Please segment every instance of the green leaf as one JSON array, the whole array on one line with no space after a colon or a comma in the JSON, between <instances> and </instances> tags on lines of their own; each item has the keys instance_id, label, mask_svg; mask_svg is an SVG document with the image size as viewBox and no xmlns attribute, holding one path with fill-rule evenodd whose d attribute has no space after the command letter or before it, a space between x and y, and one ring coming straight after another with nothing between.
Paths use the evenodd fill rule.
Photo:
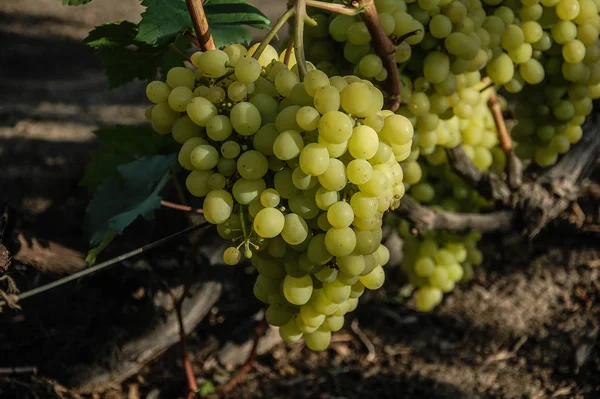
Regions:
<instances>
[{"instance_id":1,"label":"green leaf","mask_svg":"<svg viewBox=\"0 0 600 399\"><path fill-rule=\"evenodd\" d=\"M167 153L177 151L178 146L170 135L162 135L157 133L151 128L144 126L122 125L101 128L95 132L99 140L104 144L116 152L143 155L150 155L160 153Z\"/></svg>"},{"instance_id":2,"label":"green leaf","mask_svg":"<svg viewBox=\"0 0 600 399\"><path fill-rule=\"evenodd\" d=\"M91 245L95 246L100 244L110 232L119 234L138 217L152 214L155 209L159 208L161 199L159 193L168 181L170 168L175 164L176 155L151 155L123 165L118 168L121 179L119 180L112 178L106 181L101 185L88 206L85 223L85 227L90 239Z\"/></svg>"},{"instance_id":3,"label":"green leaf","mask_svg":"<svg viewBox=\"0 0 600 399\"><path fill-rule=\"evenodd\" d=\"M252 40L252 36L250 32L245 28L241 26L229 25L215 25L217 24L211 26L211 34L213 35L213 39L217 48L221 48L233 43L248 43Z\"/></svg>"},{"instance_id":4,"label":"green leaf","mask_svg":"<svg viewBox=\"0 0 600 399\"><path fill-rule=\"evenodd\" d=\"M84 176L79 185L89 188L87 189L92 192L96 190L100 184L109 178L119 178L118 166L133 160L133 156L129 154L124 154L118 153L111 149L105 147L95 151L92 154L91 159L86 168Z\"/></svg>"},{"instance_id":5,"label":"green leaf","mask_svg":"<svg viewBox=\"0 0 600 399\"><path fill-rule=\"evenodd\" d=\"M136 24L126 21L117 21L99 26L92 30L84 41L88 45L98 50L109 82L109 88L113 89L137 78L151 80L155 78L158 67L161 63L168 46L156 47L135 39L138 31Z\"/></svg>"},{"instance_id":6,"label":"green leaf","mask_svg":"<svg viewBox=\"0 0 600 399\"><path fill-rule=\"evenodd\" d=\"M209 380L205 380L201 385L198 390L198 394L202 397L205 397L217 391L213 383Z\"/></svg>"},{"instance_id":7,"label":"green leaf","mask_svg":"<svg viewBox=\"0 0 600 399\"><path fill-rule=\"evenodd\" d=\"M71 6L84 5L92 1L93 0L62 0L62 4L65 5Z\"/></svg>"},{"instance_id":8,"label":"green leaf","mask_svg":"<svg viewBox=\"0 0 600 399\"><path fill-rule=\"evenodd\" d=\"M245 0L207 0L204 4L204 9L217 47L232 43L248 41L251 36L241 25L245 25L261 29L269 27L270 21L262 12ZM142 20L139 25L139 32L136 39L151 44L164 44L170 42L180 32L192 29L192 22L188 12L185 0L143 0L142 5L146 6L146 10L142 15ZM222 39L220 35L226 35Z\"/></svg>"}]
</instances>

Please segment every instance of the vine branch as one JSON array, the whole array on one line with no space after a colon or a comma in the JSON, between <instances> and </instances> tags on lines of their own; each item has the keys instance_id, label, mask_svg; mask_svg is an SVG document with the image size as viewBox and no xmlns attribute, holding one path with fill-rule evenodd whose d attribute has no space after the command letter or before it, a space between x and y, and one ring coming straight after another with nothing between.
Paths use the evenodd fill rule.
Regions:
<instances>
[{"instance_id":1,"label":"vine branch","mask_svg":"<svg viewBox=\"0 0 600 399\"><path fill-rule=\"evenodd\" d=\"M385 86L388 91L388 97L383 108L395 111L400 107L401 97L401 83L395 57L395 46L391 39L386 35L377 12L374 0L362 0L357 3L363 11L360 15L369 31L372 38L372 43L376 53L383 61L384 65L388 71L388 75L385 82Z\"/></svg>"},{"instance_id":2,"label":"vine branch","mask_svg":"<svg viewBox=\"0 0 600 399\"><path fill-rule=\"evenodd\" d=\"M313 0L306 0L306 6L320 9L334 13L347 16L355 16L362 12L362 8L358 7L347 6L342 4L334 4L321 1Z\"/></svg>"},{"instance_id":3,"label":"vine branch","mask_svg":"<svg viewBox=\"0 0 600 399\"><path fill-rule=\"evenodd\" d=\"M408 219L421 234L434 230L443 230L458 233L466 233L472 231L488 232L499 231L506 231L514 227L515 215L513 211L508 210L504 210L481 214L459 213L444 211L438 211L422 205L407 194L402 199L396 213Z\"/></svg>"},{"instance_id":4,"label":"vine branch","mask_svg":"<svg viewBox=\"0 0 600 399\"><path fill-rule=\"evenodd\" d=\"M216 49L209 27L205 12L202 4L202 0L186 0L187 8L193 22L200 49L204 51L212 50Z\"/></svg>"}]
</instances>

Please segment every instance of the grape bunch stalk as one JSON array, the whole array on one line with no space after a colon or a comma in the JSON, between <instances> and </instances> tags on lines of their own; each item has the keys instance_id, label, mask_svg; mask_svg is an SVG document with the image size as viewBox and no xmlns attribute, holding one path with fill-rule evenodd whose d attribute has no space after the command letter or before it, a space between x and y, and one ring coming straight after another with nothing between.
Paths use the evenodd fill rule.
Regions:
<instances>
[{"instance_id":1,"label":"grape bunch stalk","mask_svg":"<svg viewBox=\"0 0 600 399\"><path fill-rule=\"evenodd\" d=\"M295 53L279 55L271 45L255 45L248 49L236 43L221 50L197 51L190 56L191 67L176 67L168 71L165 80L148 83L146 96L154 104L148 107L147 116L158 133L171 135L180 144L179 163L189 172L185 186L193 196L202 198L205 220L216 225L220 236L235 243L222 254L226 264L235 265L243 258L249 258L258 271L253 294L267 305L266 321L278 327L283 339L290 342L304 338L307 346L315 351L328 348L332 333L342 327L345 314L355 309L363 292L380 288L385 280L384 266L389 260L389 250L381 244L383 216L386 211L396 208L405 190L400 163L408 157L412 146L413 126L407 118L382 109L385 95L370 82L353 75L330 77L310 63L301 67Z\"/></svg>"}]
</instances>

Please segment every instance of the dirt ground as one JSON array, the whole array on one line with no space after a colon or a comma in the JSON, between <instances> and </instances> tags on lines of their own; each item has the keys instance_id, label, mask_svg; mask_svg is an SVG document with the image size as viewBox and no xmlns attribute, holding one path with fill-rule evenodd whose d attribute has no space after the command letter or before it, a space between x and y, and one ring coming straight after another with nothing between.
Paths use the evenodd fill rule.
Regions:
<instances>
[{"instance_id":1,"label":"dirt ground","mask_svg":"<svg viewBox=\"0 0 600 399\"><path fill-rule=\"evenodd\" d=\"M313 354L301 345L286 346L280 343L260 356L247 379L231 392L211 397L250 398L600 398L600 349L597 340L600 323L600 246L598 237L546 236L534 245L516 249L503 245L501 237L489 237L485 243L486 263L472 283L457 288L435 312L421 315L398 298L402 283L399 270L390 268L385 289L366 297L326 352ZM1 0L0 11L0 198L19 210L21 228L81 250L87 250L80 224L89 198L86 191L77 186L91 150L97 145L92 132L99 126L142 122L145 103L143 83L137 82L109 92L97 58L81 42L93 25L116 19L138 20L141 8L136 0L97 0L83 7L60 7L60 0ZM145 258L23 303L23 310L0 313L0 367L36 366L38 374L7 375L0 371L0 398L184 398L186 385L178 348L172 348L119 387L102 393L82 394L70 388L78 369L94 362L108 362L114 351L154 317L152 300L139 291L151 292L161 282L142 265L146 262L160 268L161 277L180 274L176 267L185 250L182 242ZM190 334L189 351L197 378L219 385L229 380L233 371L218 362L219 350L243 331L252 330L253 315L261 308L251 295L251 277L243 267L221 272L225 291L206 319ZM22 290L50 279L21 265L15 265L12 272ZM175 221L164 215L152 227L152 235L164 236ZM273 0L255 2L273 18L285 2ZM130 249L151 237L134 230L121 246Z\"/></svg>"}]
</instances>

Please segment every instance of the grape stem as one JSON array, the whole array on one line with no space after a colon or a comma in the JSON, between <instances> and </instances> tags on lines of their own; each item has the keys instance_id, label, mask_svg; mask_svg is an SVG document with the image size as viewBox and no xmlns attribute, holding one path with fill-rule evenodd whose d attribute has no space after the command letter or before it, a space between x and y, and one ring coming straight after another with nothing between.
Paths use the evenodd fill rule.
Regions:
<instances>
[{"instance_id":1,"label":"grape stem","mask_svg":"<svg viewBox=\"0 0 600 399\"><path fill-rule=\"evenodd\" d=\"M275 37L279 31L288 20L293 17L296 11L294 8L290 8L279 18L265 37L261 42L259 46L254 53L253 56L257 60L269 44Z\"/></svg>"},{"instance_id":2,"label":"grape stem","mask_svg":"<svg viewBox=\"0 0 600 399\"><path fill-rule=\"evenodd\" d=\"M289 69L290 59L291 59L292 51L294 51L294 40L293 38L289 40L286 50L286 53L283 61L287 68Z\"/></svg>"},{"instance_id":3,"label":"grape stem","mask_svg":"<svg viewBox=\"0 0 600 399\"><path fill-rule=\"evenodd\" d=\"M488 101L488 105L492 114L496 125L501 148L505 153L507 157L507 161L505 167L508 182L511 188L516 188L522 184L522 179L523 167L521 162L514 152L510 135L506 126L498 98L494 89Z\"/></svg>"},{"instance_id":4,"label":"grape stem","mask_svg":"<svg viewBox=\"0 0 600 399\"><path fill-rule=\"evenodd\" d=\"M209 27L205 12L202 4L202 0L186 0L186 4L193 23L196 34L198 40L199 48L204 51L212 50L216 49Z\"/></svg>"},{"instance_id":5,"label":"grape stem","mask_svg":"<svg viewBox=\"0 0 600 399\"><path fill-rule=\"evenodd\" d=\"M372 43L376 53L383 61L388 73L385 83L386 90L388 95L385 103L384 108L395 112L399 108L401 101L401 83L395 57L395 46L391 39L386 34L378 15L374 0L358 0L359 8L364 9L360 15L366 26L372 38Z\"/></svg>"},{"instance_id":6,"label":"grape stem","mask_svg":"<svg viewBox=\"0 0 600 399\"><path fill-rule=\"evenodd\" d=\"M298 67L299 80L302 82L307 73L306 61L305 57L303 40L304 38L304 24L307 18L308 18L306 10L306 0L296 0L294 10L295 8L295 29L294 42L295 54Z\"/></svg>"},{"instance_id":7,"label":"grape stem","mask_svg":"<svg viewBox=\"0 0 600 399\"><path fill-rule=\"evenodd\" d=\"M203 209L193 208L189 206L185 205L178 204L167 201L161 200L161 206L181 211L188 212L203 214Z\"/></svg>"},{"instance_id":8,"label":"grape stem","mask_svg":"<svg viewBox=\"0 0 600 399\"><path fill-rule=\"evenodd\" d=\"M337 4L327 3L322 1L312 0L306 0L306 6L320 9L328 11L334 13L347 16L355 16L362 12L362 8L358 7L347 6L342 4Z\"/></svg>"}]
</instances>

